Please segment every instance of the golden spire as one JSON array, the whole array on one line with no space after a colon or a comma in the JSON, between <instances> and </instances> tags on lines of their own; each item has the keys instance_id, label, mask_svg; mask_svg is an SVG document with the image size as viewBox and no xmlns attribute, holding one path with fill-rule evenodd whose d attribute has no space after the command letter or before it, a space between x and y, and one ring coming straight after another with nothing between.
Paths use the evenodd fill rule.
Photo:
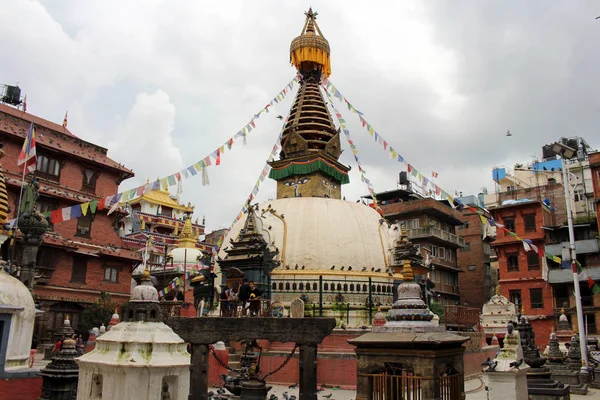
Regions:
<instances>
[{"instance_id":1,"label":"golden spire","mask_svg":"<svg viewBox=\"0 0 600 400\"><path fill-rule=\"evenodd\" d=\"M403 223L401 226L401 240L402 242L406 242L408 241L408 237L407 232L406 223Z\"/></svg>"},{"instance_id":2,"label":"golden spire","mask_svg":"<svg viewBox=\"0 0 600 400\"><path fill-rule=\"evenodd\" d=\"M497 285L495 289L495 294L496 296L500 296L501 294L501 289L500 285Z\"/></svg>"},{"instance_id":3,"label":"golden spire","mask_svg":"<svg viewBox=\"0 0 600 400\"><path fill-rule=\"evenodd\" d=\"M196 242L192 227L192 222L190 216L185 219L184 225L178 239L178 248L195 248Z\"/></svg>"},{"instance_id":4,"label":"golden spire","mask_svg":"<svg viewBox=\"0 0 600 400\"><path fill-rule=\"evenodd\" d=\"M290 60L300 73L316 70L320 70L322 75L328 78L331 73L330 52L329 42L324 38L316 21L317 13L310 8L308 12L305 12L306 20L300 36L296 37L292 42L290 48Z\"/></svg>"},{"instance_id":5,"label":"golden spire","mask_svg":"<svg viewBox=\"0 0 600 400\"><path fill-rule=\"evenodd\" d=\"M561 308L561 314L565 314L565 309L563 308Z\"/></svg>"},{"instance_id":6,"label":"golden spire","mask_svg":"<svg viewBox=\"0 0 600 400\"><path fill-rule=\"evenodd\" d=\"M525 313L524 304L521 304L521 314L524 315L525 315Z\"/></svg>"},{"instance_id":7,"label":"golden spire","mask_svg":"<svg viewBox=\"0 0 600 400\"><path fill-rule=\"evenodd\" d=\"M141 281L150 281L150 272L148 268L148 265L146 265L145 269L142 275Z\"/></svg>"},{"instance_id":8,"label":"golden spire","mask_svg":"<svg viewBox=\"0 0 600 400\"><path fill-rule=\"evenodd\" d=\"M405 259L404 261L402 274L405 282L410 282L414 281L414 276L410 261L411 260Z\"/></svg>"}]
</instances>

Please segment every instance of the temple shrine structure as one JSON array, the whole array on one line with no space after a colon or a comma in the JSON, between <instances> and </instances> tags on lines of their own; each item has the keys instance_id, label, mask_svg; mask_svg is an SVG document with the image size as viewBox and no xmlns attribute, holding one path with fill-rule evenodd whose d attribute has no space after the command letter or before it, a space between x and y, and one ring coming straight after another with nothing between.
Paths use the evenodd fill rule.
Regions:
<instances>
[{"instance_id":1,"label":"temple shrine structure","mask_svg":"<svg viewBox=\"0 0 600 400\"><path fill-rule=\"evenodd\" d=\"M349 183L349 167L339 162L341 152L340 129L335 126L320 88L320 82L331 74L330 46L316 22L317 13L309 9L301 34L291 42L290 59L299 76L299 88L282 133L280 159L270 162L271 170L268 176L277 182L277 196L274 200L252 206L234 225L224 241L217 258L216 272L222 271L224 284L229 271L242 271L248 278L256 281L267 298L273 301L281 301L287 308L293 299L300 297L307 303L322 303L324 309L318 313L324 317L336 316L352 327L370 323L369 305L374 315L378 307L389 309L393 303L395 278L391 268L391 253L396 236L377 210L363 204L342 200L342 185ZM349 308L342 315L336 310L341 303Z\"/></svg>"},{"instance_id":2,"label":"temple shrine structure","mask_svg":"<svg viewBox=\"0 0 600 400\"><path fill-rule=\"evenodd\" d=\"M489 301L482 306L481 322L488 344L492 342L494 335L499 340L503 340L504 337L507 331L508 322L515 322L517 318L517 307L501 294L500 286L497 285L495 295L491 297Z\"/></svg>"},{"instance_id":3,"label":"temple shrine structure","mask_svg":"<svg viewBox=\"0 0 600 400\"><path fill-rule=\"evenodd\" d=\"M119 226L119 231L124 241L132 246L137 248L139 253L146 253L148 267L156 280L157 286L163 286L176 277L184 274L186 269L184 264L186 258L190 265L195 265L200 261L210 265L213 246L200 242L201 237L204 233L204 220L201 225L198 220L192 222L194 207L190 203L186 205L181 203L178 196L172 195L166 190L161 189L151 191L122 205L129 211L129 215L121 219ZM139 280L144 270L145 266L141 264L133 271L133 277ZM203 261L196 258L200 255L208 255ZM187 252L184 248L189 249L189 257L184 257ZM181 252L180 256L173 256Z\"/></svg>"}]
</instances>

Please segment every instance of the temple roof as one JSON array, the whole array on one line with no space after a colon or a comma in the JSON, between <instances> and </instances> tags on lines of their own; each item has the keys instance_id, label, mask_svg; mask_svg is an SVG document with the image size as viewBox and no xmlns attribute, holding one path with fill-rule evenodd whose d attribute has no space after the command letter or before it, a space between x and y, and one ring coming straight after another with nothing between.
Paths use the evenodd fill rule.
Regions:
<instances>
[{"instance_id":1,"label":"temple roof","mask_svg":"<svg viewBox=\"0 0 600 400\"><path fill-rule=\"evenodd\" d=\"M142 201L146 201L150 203L168 207L178 210L181 210L187 212L192 212L194 208L189 205L188 206L181 204L176 200L172 198L170 193L165 190L153 190L141 196L129 201L129 204L136 204Z\"/></svg>"},{"instance_id":2,"label":"temple roof","mask_svg":"<svg viewBox=\"0 0 600 400\"><path fill-rule=\"evenodd\" d=\"M107 156L107 149L81 139L74 135L67 129L57 124L39 117L16 109L4 104L0 104L0 131L20 140L24 140L31 122L35 123L36 129L36 144L41 148L47 148L57 152L84 159L91 163L100 165L120 171L122 175L122 179L126 179L134 176L134 172L111 159Z\"/></svg>"}]
</instances>

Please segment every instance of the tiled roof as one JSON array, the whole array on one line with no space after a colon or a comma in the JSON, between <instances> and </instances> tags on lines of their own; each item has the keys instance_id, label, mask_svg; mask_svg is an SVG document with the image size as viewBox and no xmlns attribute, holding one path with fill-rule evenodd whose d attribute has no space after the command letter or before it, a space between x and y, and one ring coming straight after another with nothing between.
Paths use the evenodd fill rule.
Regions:
<instances>
[{"instance_id":1,"label":"tiled roof","mask_svg":"<svg viewBox=\"0 0 600 400\"><path fill-rule=\"evenodd\" d=\"M0 132L4 132L9 135L20 138L24 138L31 122L35 124L37 133L36 142L40 147L49 149L87 160L92 163L115 169L122 173L124 179L135 176L133 171L121 165L107 156L107 149L86 141L75 136L68 129L57 124L28 113L19 110L4 104L0 104Z\"/></svg>"},{"instance_id":2,"label":"tiled roof","mask_svg":"<svg viewBox=\"0 0 600 400\"><path fill-rule=\"evenodd\" d=\"M164 206L170 207L177 210L190 211L194 208L184 205L185 204L180 204L178 200L172 198L170 192L163 190L152 190L145 194L128 202L131 204L135 204L140 202L144 200L150 203L157 204Z\"/></svg>"}]
</instances>

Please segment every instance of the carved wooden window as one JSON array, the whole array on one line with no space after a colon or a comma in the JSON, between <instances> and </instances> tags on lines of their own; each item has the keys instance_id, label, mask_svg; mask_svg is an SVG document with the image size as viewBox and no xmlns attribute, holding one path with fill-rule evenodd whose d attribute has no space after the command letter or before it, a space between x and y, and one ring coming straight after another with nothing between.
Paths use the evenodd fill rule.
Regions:
<instances>
[{"instance_id":1,"label":"carved wooden window","mask_svg":"<svg viewBox=\"0 0 600 400\"><path fill-rule=\"evenodd\" d=\"M506 255L507 263L507 270L510 272L514 272L519 271L519 266L518 253L511 253L513 254L508 254Z\"/></svg>"},{"instance_id":2,"label":"carved wooden window","mask_svg":"<svg viewBox=\"0 0 600 400\"><path fill-rule=\"evenodd\" d=\"M72 269L71 282L74 283L81 283L86 284L87 266L87 258L79 256L74 256L73 259Z\"/></svg>"},{"instance_id":3,"label":"carved wooden window","mask_svg":"<svg viewBox=\"0 0 600 400\"><path fill-rule=\"evenodd\" d=\"M532 288L534 289L530 289L530 300L531 308L534 309L539 309L544 308L543 290L540 288Z\"/></svg>"},{"instance_id":4,"label":"carved wooden window","mask_svg":"<svg viewBox=\"0 0 600 400\"><path fill-rule=\"evenodd\" d=\"M78 218L77 219L77 228L75 236L84 237L88 238L91 237L91 233L92 219L93 217L91 212L89 212L86 216L82 216Z\"/></svg>"},{"instance_id":5,"label":"carved wooden window","mask_svg":"<svg viewBox=\"0 0 600 400\"><path fill-rule=\"evenodd\" d=\"M61 165L59 160L47 155L41 154L37 156L37 167L35 173L38 176L42 178L56 182L59 182Z\"/></svg>"},{"instance_id":6,"label":"carved wooden window","mask_svg":"<svg viewBox=\"0 0 600 400\"><path fill-rule=\"evenodd\" d=\"M96 185L99 174L97 171L87 168L83 168L83 176L82 191L93 194L95 193Z\"/></svg>"}]
</instances>

